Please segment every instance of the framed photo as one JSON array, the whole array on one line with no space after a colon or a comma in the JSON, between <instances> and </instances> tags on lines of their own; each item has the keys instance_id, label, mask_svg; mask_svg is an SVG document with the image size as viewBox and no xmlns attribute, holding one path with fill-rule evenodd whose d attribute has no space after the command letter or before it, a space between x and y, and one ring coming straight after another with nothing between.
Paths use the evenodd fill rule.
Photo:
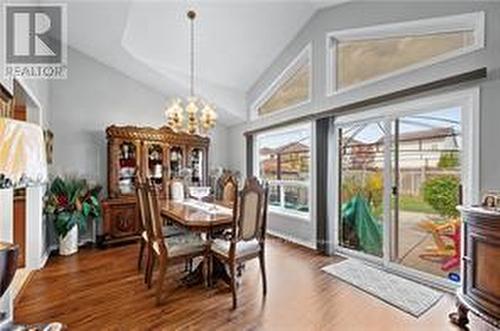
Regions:
<instances>
[{"instance_id":1,"label":"framed photo","mask_svg":"<svg viewBox=\"0 0 500 331\"><path fill-rule=\"evenodd\" d=\"M482 202L482 206L487 209L492 210L499 210L500 208L500 193L496 192L487 192L483 197Z\"/></svg>"}]
</instances>

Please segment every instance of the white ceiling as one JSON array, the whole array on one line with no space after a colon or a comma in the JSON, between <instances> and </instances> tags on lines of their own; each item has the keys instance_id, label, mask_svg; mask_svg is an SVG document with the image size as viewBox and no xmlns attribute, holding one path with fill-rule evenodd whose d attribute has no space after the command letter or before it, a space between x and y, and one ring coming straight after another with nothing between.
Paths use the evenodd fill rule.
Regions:
<instances>
[{"instance_id":1,"label":"white ceiling","mask_svg":"<svg viewBox=\"0 0 500 331\"><path fill-rule=\"evenodd\" d=\"M246 92L316 11L320 8L342 2L338 0L324 1L305 0L297 1L204 0L187 2L183 1L149 2L141 1L67 1L68 17L68 43L74 48L161 92L166 97L177 95L186 95L188 90L189 54L189 25L185 15L188 8L193 8L199 13L195 23L196 71L196 92L214 103L219 110L221 121L229 125L244 121L247 117L246 104Z\"/></svg>"}]
</instances>

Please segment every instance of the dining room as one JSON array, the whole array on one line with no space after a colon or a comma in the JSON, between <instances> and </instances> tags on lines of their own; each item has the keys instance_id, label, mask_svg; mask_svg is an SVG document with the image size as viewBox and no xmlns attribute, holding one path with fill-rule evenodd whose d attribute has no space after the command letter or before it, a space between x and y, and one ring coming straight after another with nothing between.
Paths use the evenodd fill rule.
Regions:
<instances>
[{"instance_id":1,"label":"dining room","mask_svg":"<svg viewBox=\"0 0 500 331\"><path fill-rule=\"evenodd\" d=\"M160 1L6 0L0 11L0 161L0 330L447 330L496 330L500 325L500 159L497 152L499 105L500 2L492 1L359 1L355 0L239 1Z\"/></svg>"}]
</instances>

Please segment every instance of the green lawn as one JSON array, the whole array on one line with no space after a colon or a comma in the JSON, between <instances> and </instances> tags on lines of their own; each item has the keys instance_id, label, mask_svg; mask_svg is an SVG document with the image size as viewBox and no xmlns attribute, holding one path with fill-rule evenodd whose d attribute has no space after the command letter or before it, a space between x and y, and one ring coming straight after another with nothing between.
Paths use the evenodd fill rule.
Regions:
<instances>
[{"instance_id":1,"label":"green lawn","mask_svg":"<svg viewBox=\"0 0 500 331\"><path fill-rule=\"evenodd\" d=\"M411 196L405 195L403 195L399 197L399 204L400 210L415 212L420 212L425 213L436 214L436 211L420 197Z\"/></svg>"}]
</instances>

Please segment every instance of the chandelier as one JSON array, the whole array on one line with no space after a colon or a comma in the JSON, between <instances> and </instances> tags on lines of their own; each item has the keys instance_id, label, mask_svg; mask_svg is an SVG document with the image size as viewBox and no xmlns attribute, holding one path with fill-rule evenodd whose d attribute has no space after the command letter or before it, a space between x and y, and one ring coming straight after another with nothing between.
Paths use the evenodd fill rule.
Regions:
<instances>
[{"instance_id":1,"label":"chandelier","mask_svg":"<svg viewBox=\"0 0 500 331\"><path fill-rule=\"evenodd\" d=\"M167 126L176 132L185 132L189 134L206 134L215 127L217 116L214 106L201 98L195 96L194 85L194 21L197 14L192 10L188 10L187 15L190 22L190 95L185 101L182 97L177 97L171 100L167 106L165 113L167 120Z\"/></svg>"}]
</instances>

